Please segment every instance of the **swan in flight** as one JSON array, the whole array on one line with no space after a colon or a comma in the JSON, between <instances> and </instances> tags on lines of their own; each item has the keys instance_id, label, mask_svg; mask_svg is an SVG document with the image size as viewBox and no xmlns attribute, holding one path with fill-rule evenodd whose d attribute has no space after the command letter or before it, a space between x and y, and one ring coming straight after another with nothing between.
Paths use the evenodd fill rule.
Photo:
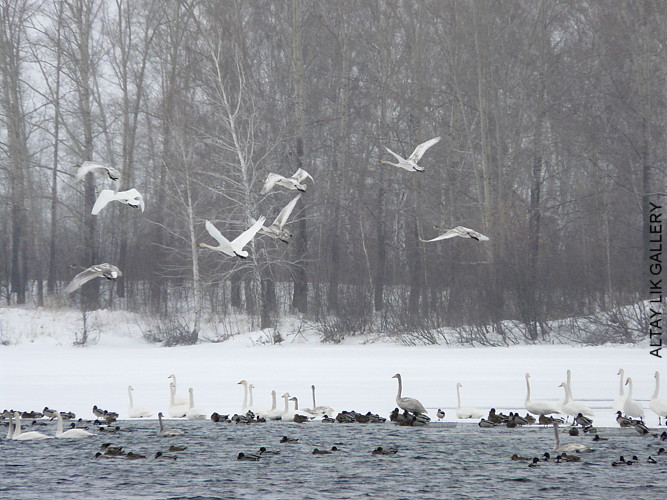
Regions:
<instances>
[{"instance_id":1,"label":"swan in flight","mask_svg":"<svg viewBox=\"0 0 667 500\"><path fill-rule=\"evenodd\" d=\"M625 398L624 389L624 371L621 367L616 375L620 375L619 382L619 395L614 399L613 408L613 412L623 411L624 407Z\"/></svg>"},{"instance_id":2,"label":"swan in flight","mask_svg":"<svg viewBox=\"0 0 667 500\"><path fill-rule=\"evenodd\" d=\"M12 436L12 440L27 441L50 439L52 437L36 431L31 431L23 433L21 430L21 416L20 412L14 412L14 417L16 422L14 432Z\"/></svg>"},{"instance_id":3,"label":"swan in flight","mask_svg":"<svg viewBox=\"0 0 667 500\"><path fill-rule=\"evenodd\" d=\"M401 397L402 389L402 376L398 373L391 377L398 379L398 390L396 398L396 402L399 407L404 410L414 413L428 413L424 407L421 402L414 398L406 397Z\"/></svg>"},{"instance_id":4,"label":"swan in flight","mask_svg":"<svg viewBox=\"0 0 667 500\"><path fill-rule=\"evenodd\" d=\"M528 412L538 415L548 415L552 413L561 413L557 407L557 405L549 402L543 401L532 401L530 398L530 374L526 372L525 376L527 388L527 394L525 402L525 407Z\"/></svg>"},{"instance_id":5,"label":"swan in flight","mask_svg":"<svg viewBox=\"0 0 667 500\"><path fill-rule=\"evenodd\" d=\"M660 382L660 373L656 370L655 375L656 383L654 392L649 403L649 407L654 413L658 415L659 419L659 425L661 425L661 418L667 419L667 400L659 398Z\"/></svg>"},{"instance_id":6,"label":"swan in flight","mask_svg":"<svg viewBox=\"0 0 667 500\"><path fill-rule=\"evenodd\" d=\"M104 277L110 280L114 280L123 274L118 267L108 263L103 263L101 264L93 265L76 275L65 289L65 294L70 294L87 282L97 277Z\"/></svg>"},{"instance_id":7,"label":"swan in flight","mask_svg":"<svg viewBox=\"0 0 667 500\"><path fill-rule=\"evenodd\" d=\"M171 437L180 436L186 434L182 431L177 429L165 429L162 422L163 414L159 411L158 416L159 427L158 436L165 437Z\"/></svg>"},{"instance_id":8,"label":"swan in flight","mask_svg":"<svg viewBox=\"0 0 667 500\"><path fill-rule=\"evenodd\" d=\"M447 230L438 226L433 226L434 229L438 229L444 231L444 233L434 238L426 240L421 238L418 239L423 242L430 242L457 237L469 238L473 239L477 241L487 241L490 239L488 237L478 232L463 226L457 226L451 229Z\"/></svg>"},{"instance_id":9,"label":"swan in flight","mask_svg":"<svg viewBox=\"0 0 667 500\"><path fill-rule=\"evenodd\" d=\"M199 243L198 246L221 252L229 256L236 256L244 259L248 257L248 252L243 249L255 236L263 226L266 219L263 215L258 220L253 223L251 227L244 232L231 242L221 234L219 230L209 221L207 220L205 224L207 230L212 237L218 242L218 246L212 246L205 243Z\"/></svg>"},{"instance_id":10,"label":"swan in flight","mask_svg":"<svg viewBox=\"0 0 667 500\"><path fill-rule=\"evenodd\" d=\"M196 407L194 405L193 388L189 388L189 407L187 411L186 410L186 415L187 419L194 420L201 420L206 419L207 415L202 408Z\"/></svg>"},{"instance_id":11,"label":"swan in flight","mask_svg":"<svg viewBox=\"0 0 667 500\"><path fill-rule=\"evenodd\" d=\"M147 408L143 407L135 407L133 403L133 399L132 395L133 387L130 385L128 388L129 403L128 414L129 418L149 418L153 416L153 411Z\"/></svg>"},{"instance_id":12,"label":"swan in flight","mask_svg":"<svg viewBox=\"0 0 667 500\"><path fill-rule=\"evenodd\" d=\"M486 416L486 412L480 410L475 408L467 407L461 407L460 389L462 386L461 382L456 384L457 394L457 407L456 412L458 420L459 419L475 418L476 419Z\"/></svg>"},{"instance_id":13,"label":"swan in flight","mask_svg":"<svg viewBox=\"0 0 667 500\"><path fill-rule=\"evenodd\" d=\"M591 450L587 445L580 443L574 443L574 442L563 444L561 446L559 435L558 428L558 423L553 422L556 444L552 450L562 452L586 452Z\"/></svg>"},{"instance_id":14,"label":"swan in flight","mask_svg":"<svg viewBox=\"0 0 667 500\"><path fill-rule=\"evenodd\" d=\"M120 184L121 173L116 169L93 161L85 161L82 163L73 166L78 169L75 179L76 181L80 181L89 173L105 175L115 182L115 187L114 191L118 193L118 187Z\"/></svg>"},{"instance_id":15,"label":"swan in flight","mask_svg":"<svg viewBox=\"0 0 667 500\"><path fill-rule=\"evenodd\" d=\"M561 412L576 418L581 414L587 416L593 416L594 414L592 409L582 404L575 402L573 398L570 383L566 382L562 382L559 386L564 388L565 394L565 398L563 403L561 406Z\"/></svg>"},{"instance_id":16,"label":"swan in flight","mask_svg":"<svg viewBox=\"0 0 667 500\"><path fill-rule=\"evenodd\" d=\"M626 385L628 385L628 392L624 402L624 407L623 412L626 416L643 419L645 414L643 409L640 404L632 399L632 391L633 385L632 380L629 376L626 381Z\"/></svg>"},{"instance_id":17,"label":"swan in flight","mask_svg":"<svg viewBox=\"0 0 667 500\"><path fill-rule=\"evenodd\" d=\"M96 215L109 203L113 201L117 201L128 205L133 208L140 208L143 213L145 209L143 197L137 189L132 188L128 190L116 192L105 189L100 191L91 211L91 215Z\"/></svg>"},{"instance_id":18,"label":"swan in flight","mask_svg":"<svg viewBox=\"0 0 667 500\"><path fill-rule=\"evenodd\" d=\"M273 189L276 184L291 190L298 190L302 192L306 192L307 186L304 181L309 178L314 182L314 180L308 172L301 168L300 168L290 177L285 177L279 174L273 173L269 173L264 183L264 185L260 193L261 195L265 195Z\"/></svg>"},{"instance_id":19,"label":"swan in flight","mask_svg":"<svg viewBox=\"0 0 667 500\"><path fill-rule=\"evenodd\" d=\"M57 429L55 435L56 438L67 439L80 439L94 436L95 435L84 429L74 428L68 430L63 432L63 419L61 414L58 412L56 413L57 423Z\"/></svg>"},{"instance_id":20,"label":"swan in flight","mask_svg":"<svg viewBox=\"0 0 667 500\"><path fill-rule=\"evenodd\" d=\"M285 243L289 243L293 235L287 230L284 227L294 208L301 195L298 195L287 204L280 212L271 226L267 227L262 226L259 231L259 233L270 237L279 239ZM251 218L251 224L253 224L257 221Z\"/></svg>"},{"instance_id":21,"label":"swan in flight","mask_svg":"<svg viewBox=\"0 0 667 500\"><path fill-rule=\"evenodd\" d=\"M381 160L381 162L410 171L424 172L423 168L417 165L417 163L428 149L440 141L441 137L439 136L429 140L417 146L408 159L403 158L386 147L384 148L399 161L396 164L385 160Z\"/></svg>"}]
</instances>

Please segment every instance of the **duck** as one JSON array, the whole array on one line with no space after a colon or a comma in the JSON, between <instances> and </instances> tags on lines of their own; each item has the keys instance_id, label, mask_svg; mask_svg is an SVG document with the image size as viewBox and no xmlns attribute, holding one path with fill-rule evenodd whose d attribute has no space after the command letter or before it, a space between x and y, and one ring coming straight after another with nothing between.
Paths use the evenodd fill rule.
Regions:
<instances>
[{"instance_id":1,"label":"duck","mask_svg":"<svg viewBox=\"0 0 667 500\"><path fill-rule=\"evenodd\" d=\"M505 415L501 413L497 415L495 408L491 408L487 417L487 420L495 424L499 424L507 422L509 418Z\"/></svg>"},{"instance_id":2,"label":"duck","mask_svg":"<svg viewBox=\"0 0 667 500\"><path fill-rule=\"evenodd\" d=\"M312 452L313 455L324 455L331 454L332 452L328 450L321 450L317 448L314 448Z\"/></svg>"},{"instance_id":3,"label":"duck","mask_svg":"<svg viewBox=\"0 0 667 500\"><path fill-rule=\"evenodd\" d=\"M633 421L631 425L640 435L645 436L651 433L648 427L641 421Z\"/></svg>"},{"instance_id":4,"label":"duck","mask_svg":"<svg viewBox=\"0 0 667 500\"><path fill-rule=\"evenodd\" d=\"M438 136L418 145L410 156L406 160L402 157L386 147L385 148L391 155L395 157L398 163L394 163L386 160L379 160L383 163L407 170L411 172L424 172L424 168L419 166L418 163L426 151L441 140L441 136Z\"/></svg>"},{"instance_id":5,"label":"duck","mask_svg":"<svg viewBox=\"0 0 667 500\"><path fill-rule=\"evenodd\" d=\"M98 452L94 453L96 454L92 457L95 459L103 458L104 459L113 459L123 455L104 454L98 451Z\"/></svg>"},{"instance_id":6,"label":"duck","mask_svg":"<svg viewBox=\"0 0 667 500\"><path fill-rule=\"evenodd\" d=\"M663 455L667 454L666 450L664 450L666 449L662 447L658 449L657 455Z\"/></svg>"},{"instance_id":7,"label":"duck","mask_svg":"<svg viewBox=\"0 0 667 500\"><path fill-rule=\"evenodd\" d=\"M564 423L564 420L560 418L548 416L546 415L539 415L538 419L538 423L542 425L554 425L552 424L557 423L561 424Z\"/></svg>"},{"instance_id":8,"label":"duck","mask_svg":"<svg viewBox=\"0 0 667 500\"><path fill-rule=\"evenodd\" d=\"M535 457L531 460L533 461L527 465L532 468L540 467L540 462L539 458Z\"/></svg>"},{"instance_id":9,"label":"duck","mask_svg":"<svg viewBox=\"0 0 667 500\"><path fill-rule=\"evenodd\" d=\"M616 420L620 427L628 427L632 426L633 422L633 420L622 415L622 413L619 409L617 412Z\"/></svg>"},{"instance_id":10,"label":"duck","mask_svg":"<svg viewBox=\"0 0 667 500\"><path fill-rule=\"evenodd\" d=\"M242 461L259 461L261 457L260 455L252 454L246 454L242 452L239 452L237 456L237 460Z\"/></svg>"},{"instance_id":11,"label":"duck","mask_svg":"<svg viewBox=\"0 0 667 500\"><path fill-rule=\"evenodd\" d=\"M630 460L625 460L624 456L620 456L619 460L617 461L612 462L612 466L627 465L631 465L634 463Z\"/></svg>"},{"instance_id":12,"label":"duck","mask_svg":"<svg viewBox=\"0 0 667 500\"><path fill-rule=\"evenodd\" d=\"M596 433L592 441L607 441L608 439L609 438L605 438L601 437L597 434Z\"/></svg>"},{"instance_id":13,"label":"duck","mask_svg":"<svg viewBox=\"0 0 667 500\"><path fill-rule=\"evenodd\" d=\"M522 456L519 456L519 455L515 453L509 458L514 461L527 461L531 460L531 458Z\"/></svg>"},{"instance_id":14,"label":"duck","mask_svg":"<svg viewBox=\"0 0 667 500\"><path fill-rule=\"evenodd\" d=\"M258 451L259 455L277 455L281 453L280 451L275 451L267 450L267 448L262 446Z\"/></svg>"},{"instance_id":15,"label":"duck","mask_svg":"<svg viewBox=\"0 0 667 500\"><path fill-rule=\"evenodd\" d=\"M166 454L160 451L157 451L154 457L156 459L165 459L176 460L178 457L175 455Z\"/></svg>"},{"instance_id":16,"label":"duck","mask_svg":"<svg viewBox=\"0 0 667 500\"><path fill-rule=\"evenodd\" d=\"M74 292L84 284L93 279L99 277L103 277L109 280L114 280L123 275L119 268L113 264L105 263L101 263L89 267L75 276L67 286L64 291L67 294ZM55 416L50 410L48 413L42 412L51 418Z\"/></svg>"},{"instance_id":17,"label":"duck","mask_svg":"<svg viewBox=\"0 0 667 500\"><path fill-rule=\"evenodd\" d=\"M397 448L392 448L386 449L382 447L378 447L372 451L373 456L374 455L390 455L397 454L398 450Z\"/></svg>"},{"instance_id":18,"label":"duck","mask_svg":"<svg viewBox=\"0 0 667 500\"><path fill-rule=\"evenodd\" d=\"M259 230L259 234L265 235L273 238L278 239L284 243L289 243L294 235L284 228L284 227L301 195L300 193L288 203L280 212L272 224L268 227L262 226ZM252 218L250 220L252 226L256 221Z\"/></svg>"},{"instance_id":19,"label":"duck","mask_svg":"<svg viewBox=\"0 0 667 500\"><path fill-rule=\"evenodd\" d=\"M131 460L144 459L147 457L146 456L141 454L130 452L128 452L126 456L125 454L126 459Z\"/></svg>"},{"instance_id":20,"label":"duck","mask_svg":"<svg viewBox=\"0 0 667 500\"><path fill-rule=\"evenodd\" d=\"M657 464L657 461L650 456L647 459L647 463L652 464Z\"/></svg>"},{"instance_id":21,"label":"duck","mask_svg":"<svg viewBox=\"0 0 667 500\"><path fill-rule=\"evenodd\" d=\"M187 446L175 445L171 445L168 449L167 451L170 452L178 452L185 451L187 448Z\"/></svg>"},{"instance_id":22,"label":"duck","mask_svg":"<svg viewBox=\"0 0 667 500\"><path fill-rule=\"evenodd\" d=\"M262 189L259 195L264 195L268 193L277 185L284 187L291 190L297 190L303 192L307 190L306 180L309 179L314 182L313 178L305 169L300 168L290 177L285 177L279 174L273 173L269 173L265 181Z\"/></svg>"},{"instance_id":23,"label":"duck","mask_svg":"<svg viewBox=\"0 0 667 500\"><path fill-rule=\"evenodd\" d=\"M484 428L489 428L494 427L499 424L497 424L486 419L482 418L478 424L479 427Z\"/></svg>"},{"instance_id":24,"label":"duck","mask_svg":"<svg viewBox=\"0 0 667 500\"><path fill-rule=\"evenodd\" d=\"M472 229L462 226L457 226L450 229L446 229L436 225L432 227L445 232L431 239L422 239L420 236L419 240L426 243L457 237L468 238L478 241L489 241L488 237Z\"/></svg>"},{"instance_id":25,"label":"duck","mask_svg":"<svg viewBox=\"0 0 667 500\"><path fill-rule=\"evenodd\" d=\"M560 456L564 461L569 462L579 462L581 461L581 457L574 455L570 455L566 453L568 452L563 452Z\"/></svg>"},{"instance_id":26,"label":"duck","mask_svg":"<svg viewBox=\"0 0 667 500\"><path fill-rule=\"evenodd\" d=\"M293 438L286 436L284 436L280 439L280 443L295 443L299 441L299 439L297 438Z\"/></svg>"},{"instance_id":27,"label":"duck","mask_svg":"<svg viewBox=\"0 0 667 500\"><path fill-rule=\"evenodd\" d=\"M576 416L574 420L574 423L580 425L585 428L588 427L592 426L593 422L591 419L585 416L580 412Z\"/></svg>"},{"instance_id":28,"label":"duck","mask_svg":"<svg viewBox=\"0 0 667 500\"><path fill-rule=\"evenodd\" d=\"M100 211L110 203L110 202L115 201L128 205L132 208L139 209L144 213L145 205L143 197L137 189L133 188L123 191L116 191L105 189L100 191L91 211L91 215L98 215Z\"/></svg>"},{"instance_id":29,"label":"duck","mask_svg":"<svg viewBox=\"0 0 667 500\"><path fill-rule=\"evenodd\" d=\"M109 443L104 443L100 446L99 450L106 455L115 456L121 456L125 454L122 446L114 446Z\"/></svg>"},{"instance_id":30,"label":"duck","mask_svg":"<svg viewBox=\"0 0 667 500\"><path fill-rule=\"evenodd\" d=\"M218 251L228 256L236 256L242 259L246 259L249 254L243 249L255 236L263 226L266 219L264 216L260 216L258 220L231 242L221 234L221 232L208 220L205 221L205 226L210 235L218 242L218 246L212 246L204 242L198 243L198 246L208 248L215 251Z\"/></svg>"}]
</instances>

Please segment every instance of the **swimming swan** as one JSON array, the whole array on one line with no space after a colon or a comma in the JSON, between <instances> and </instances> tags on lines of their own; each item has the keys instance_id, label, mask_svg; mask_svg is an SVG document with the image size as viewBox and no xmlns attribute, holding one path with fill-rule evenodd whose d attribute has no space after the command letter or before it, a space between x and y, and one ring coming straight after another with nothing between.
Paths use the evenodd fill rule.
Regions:
<instances>
[{"instance_id":1,"label":"swimming swan","mask_svg":"<svg viewBox=\"0 0 667 500\"><path fill-rule=\"evenodd\" d=\"M231 242L221 234L219 230L208 220L205 222L205 226L210 235L218 242L218 246L212 246L202 242L198 246L221 252L229 256L236 256L244 259L248 257L248 252L243 249L255 236L262 227L266 219L264 216L261 216L250 228L246 230Z\"/></svg>"},{"instance_id":2,"label":"swimming swan","mask_svg":"<svg viewBox=\"0 0 667 500\"><path fill-rule=\"evenodd\" d=\"M624 402L624 414L631 417L643 419L645 414L643 409L640 404L632 399L632 389L633 387L632 380L629 376L626 381L626 385L628 385L628 392Z\"/></svg>"},{"instance_id":3,"label":"swimming swan","mask_svg":"<svg viewBox=\"0 0 667 500\"><path fill-rule=\"evenodd\" d=\"M473 239L477 241L487 241L490 239L488 237L478 232L463 226L457 226L451 229L445 229L438 226L433 226L434 229L439 229L445 231L444 233L434 238L426 240L421 238L418 239L423 242L430 242L457 237L469 238Z\"/></svg>"},{"instance_id":4,"label":"swimming swan","mask_svg":"<svg viewBox=\"0 0 667 500\"><path fill-rule=\"evenodd\" d=\"M29 441L49 439L52 437L36 431L31 431L22 433L21 428L21 414L18 412L14 412L15 423L15 427L12 439L22 441Z\"/></svg>"},{"instance_id":5,"label":"swimming swan","mask_svg":"<svg viewBox=\"0 0 667 500\"><path fill-rule=\"evenodd\" d=\"M624 389L624 371L621 367L616 375L620 375L619 382L619 395L614 399L613 408L614 413L619 411L623 411L624 407L625 398Z\"/></svg>"},{"instance_id":6,"label":"swimming swan","mask_svg":"<svg viewBox=\"0 0 667 500\"><path fill-rule=\"evenodd\" d=\"M473 418L477 419L486 416L486 412L480 410L475 408L467 407L461 407L460 389L462 386L461 382L456 384L457 396L457 407L456 412L457 418L462 419Z\"/></svg>"},{"instance_id":7,"label":"swimming swan","mask_svg":"<svg viewBox=\"0 0 667 500\"><path fill-rule=\"evenodd\" d=\"M189 407L186 413L186 418L192 420L201 420L205 419L207 415L203 409L194 406L193 388L188 388L189 396Z\"/></svg>"},{"instance_id":8,"label":"swimming swan","mask_svg":"<svg viewBox=\"0 0 667 500\"><path fill-rule=\"evenodd\" d=\"M656 383L654 392L649 403L649 407L659 418L659 425L661 425L661 418L667 419L667 400L658 398L660 387L660 374L657 370L654 376L656 380Z\"/></svg>"},{"instance_id":9,"label":"swimming swan","mask_svg":"<svg viewBox=\"0 0 667 500\"><path fill-rule=\"evenodd\" d=\"M554 451L565 452L584 452L592 450L584 444L578 443L568 443L561 445L559 435L558 428L559 428L557 423L553 424L556 443L553 449Z\"/></svg>"},{"instance_id":10,"label":"swimming swan","mask_svg":"<svg viewBox=\"0 0 667 500\"><path fill-rule=\"evenodd\" d=\"M70 294L82 286L82 285L91 280L98 277L104 277L110 280L115 280L117 277L122 276L122 272L114 265L107 263L103 263L101 264L93 265L76 275L64 290L66 294Z\"/></svg>"},{"instance_id":11,"label":"swimming swan","mask_svg":"<svg viewBox=\"0 0 667 500\"><path fill-rule=\"evenodd\" d=\"M177 429L165 429L162 422L163 414L159 411L158 416L159 430L157 435L163 437L171 437L180 436L186 434L182 431Z\"/></svg>"},{"instance_id":12,"label":"swimming swan","mask_svg":"<svg viewBox=\"0 0 667 500\"><path fill-rule=\"evenodd\" d=\"M60 413L58 411L56 415L57 421L57 429L55 435L56 438L65 439L80 439L94 436L95 435L85 430L86 429L73 428L63 432L63 419Z\"/></svg>"},{"instance_id":13,"label":"swimming swan","mask_svg":"<svg viewBox=\"0 0 667 500\"><path fill-rule=\"evenodd\" d=\"M396 402L399 407L404 410L414 413L428 413L424 407L421 402L414 398L405 397L401 397L402 389L402 376L398 373L391 378L398 378L398 390L396 398Z\"/></svg>"},{"instance_id":14,"label":"swimming swan","mask_svg":"<svg viewBox=\"0 0 667 500\"><path fill-rule=\"evenodd\" d=\"M440 135L423 143L418 145L408 159L403 158L385 146L385 148L389 153L395 157L398 163L394 163L384 160L379 160L383 163L387 164L413 172L415 171L420 172L424 172L424 169L417 164L426 151L441 140Z\"/></svg>"},{"instance_id":15,"label":"swimming swan","mask_svg":"<svg viewBox=\"0 0 667 500\"><path fill-rule=\"evenodd\" d=\"M291 190L298 190L302 192L306 192L307 186L304 181L309 178L314 182L314 180L308 172L301 168L300 168L290 177L285 177L279 174L273 173L269 173L259 194L264 195L271 191L276 184Z\"/></svg>"},{"instance_id":16,"label":"swimming swan","mask_svg":"<svg viewBox=\"0 0 667 500\"><path fill-rule=\"evenodd\" d=\"M140 208L143 213L145 209L145 205L142 194L135 188L132 188L128 190L115 192L112 190L105 189L100 191L91 211L91 215L96 215L108 204L113 201L117 201L121 203L126 204L133 208Z\"/></svg>"},{"instance_id":17,"label":"swimming swan","mask_svg":"<svg viewBox=\"0 0 667 500\"><path fill-rule=\"evenodd\" d=\"M133 399L132 395L133 387L130 385L128 389L129 402L128 413L129 418L149 418L153 416L153 412L149 409L145 407L135 407L133 403Z\"/></svg>"},{"instance_id":18,"label":"swimming swan","mask_svg":"<svg viewBox=\"0 0 667 500\"><path fill-rule=\"evenodd\" d=\"M525 402L525 407L528 412L538 415L548 415L552 413L560 413L559 409L552 403L544 401L532 401L530 398L530 382L529 384L530 374L526 372L525 376L527 388L527 394Z\"/></svg>"},{"instance_id":19,"label":"swimming swan","mask_svg":"<svg viewBox=\"0 0 667 500\"><path fill-rule=\"evenodd\" d=\"M260 228L259 233L270 237L279 239L285 243L289 243L293 236L288 230L284 229L284 227L301 195L298 195L287 204L280 212L274 221L272 225L267 227L263 226ZM252 217L250 220L252 225L256 222Z\"/></svg>"}]
</instances>

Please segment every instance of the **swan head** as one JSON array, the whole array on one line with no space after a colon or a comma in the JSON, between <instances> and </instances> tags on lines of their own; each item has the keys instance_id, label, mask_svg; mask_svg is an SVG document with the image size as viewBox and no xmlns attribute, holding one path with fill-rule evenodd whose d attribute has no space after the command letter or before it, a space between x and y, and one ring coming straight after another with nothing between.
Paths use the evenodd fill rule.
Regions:
<instances>
[{"instance_id":1,"label":"swan head","mask_svg":"<svg viewBox=\"0 0 667 500\"><path fill-rule=\"evenodd\" d=\"M175 382L175 374L172 374L167 377L170 378L174 380Z\"/></svg>"},{"instance_id":2,"label":"swan head","mask_svg":"<svg viewBox=\"0 0 667 500\"><path fill-rule=\"evenodd\" d=\"M457 389L462 387L462 385L459 381L456 386L457 388Z\"/></svg>"},{"instance_id":3,"label":"swan head","mask_svg":"<svg viewBox=\"0 0 667 500\"><path fill-rule=\"evenodd\" d=\"M631 384L632 383L632 379L629 377L628 377L625 383L625 385Z\"/></svg>"},{"instance_id":4,"label":"swan head","mask_svg":"<svg viewBox=\"0 0 667 500\"><path fill-rule=\"evenodd\" d=\"M279 234L278 237L281 241L288 244L293 237L292 233L286 230L282 230Z\"/></svg>"},{"instance_id":5,"label":"swan head","mask_svg":"<svg viewBox=\"0 0 667 500\"><path fill-rule=\"evenodd\" d=\"M247 386L248 383L247 382L245 379L242 380L237 383L237 385L242 385Z\"/></svg>"},{"instance_id":6,"label":"swan head","mask_svg":"<svg viewBox=\"0 0 667 500\"><path fill-rule=\"evenodd\" d=\"M244 250L239 250L241 251L234 251L235 255L240 258L245 259L249 256L248 252Z\"/></svg>"},{"instance_id":7,"label":"swan head","mask_svg":"<svg viewBox=\"0 0 667 500\"><path fill-rule=\"evenodd\" d=\"M390 378L393 378L400 379L401 377L402 376L398 373L396 374L395 375Z\"/></svg>"},{"instance_id":8,"label":"swan head","mask_svg":"<svg viewBox=\"0 0 667 500\"><path fill-rule=\"evenodd\" d=\"M617 373L617 375L621 375L624 374L624 371L621 367Z\"/></svg>"},{"instance_id":9,"label":"swan head","mask_svg":"<svg viewBox=\"0 0 667 500\"><path fill-rule=\"evenodd\" d=\"M288 393L284 393L281 397L286 399L290 398L290 394Z\"/></svg>"}]
</instances>

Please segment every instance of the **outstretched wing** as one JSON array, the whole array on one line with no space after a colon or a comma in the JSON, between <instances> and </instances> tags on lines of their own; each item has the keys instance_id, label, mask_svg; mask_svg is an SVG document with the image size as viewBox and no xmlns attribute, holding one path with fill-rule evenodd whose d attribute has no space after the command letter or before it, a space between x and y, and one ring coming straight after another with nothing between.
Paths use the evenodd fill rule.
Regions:
<instances>
[{"instance_id":1,"label":"outstretched wing","mask_svg":"<svg viewBox=\"0 0 667 500\"><path fill-rule=\"evenodd\" d=\"M458 226L453 229L455 231L459 231L460 235L465 237L466 236L479 241L488 241L489 239L488 237L476 231L466 227L462 226Z\"/></svg>"},{"instance_id":2,"label":"outstretched wing","mask_svg":"<svg viewBox=\"0 0 667 500\"><path fill-rule=\"evenodd\" d=\"M293 199L281 210L279 214L276 218L273 224L277 226L282 230L283 226L285 225L301 195L298 195Z\"/></svg>"},{"instance_id":3,"label":"outstretched wing","mask_svg":"<svg viewBox=\"0 0 667 500\"><path fill-rule=\"evenodd\" d=\"M396 158L399 162L403 162L406 160L391 150L389 148L385 147L386 150Z\"/></svg>"},{"instance_id":4,"label":"outstretched wing","mask_svg":"<svg viewBox=\"0 0 667 500\"><path fill-rule=\"evenodd\" d=\"M65 289L65 293L69 294L73 292L79 288L84 284L89 281L97 277L102 276L102 271L96 266L92 266L87 269L81 272L75 276Z\"/></svg>"},{"instance_id":5,"label":"outstretched wing","mask_svg":"<svg viewBox=\"0 0 667 500\"><path fill-rule=\"evenodd\" d=\"M292 178L296 180L297 182L302 183L308 178L310 178L314 183L314 180L310 174L308 172L301 168L299 168L292 176Z\"/></svg>"},{"instance_id":6,"label":"outstretched wing","mask_svg":"<svg viewBox=\"0 0 667 500\"><path fill-rule=\"evenodd\" d=\"M417 146L409 158L409 159L417 163L421 158L426 151L432 146L437 143L441 140L440 136L429 140Z\"/></svg>"},{"instance_id":7,"label":"outstretched wing","mask_svg":"<svg viewBox=\"0 0 667 500\"><path fill-rule=\"evenodd\" d=\"M266 194L271 191L276 184L279 180L285 178L278 174L273 173L269 173L265 181L264 180L264 185L260 193L262 195Z\"/></svg>"},{"instance_id":8,"label":"outstretched wing","mask_svg":"<svg viewBox=\"0 0 667 500\"><path fill-rule=\"evenodd\" d=\"M451 230L448 230L444 233L432 239L425 240L421 238L419 238L420 241L425 242L432 242L455 237L460 235L458 232L453 229L449 229Z\"/></svg>"},{"instance_id":9,"label":"outstretched wing","mask_svg":"<svg viewBox=\"0 0 667 500\"><path fill-rule=\"evenodd\" d=\"M221 234L221 233L210 221L206 220L205 226L210 235L224 248L226 248L229 252L233 252L231 244L228 239Z\"/></svg>"},{"instance_id":10,"label":"outstretched wing","mask_svg":"<svg viewBox=\"0 0 667 500\"><path fill-rule=\"evenodd\" d=\"M235 239L231 242L231 246L237 251L239 251L254 238L257 232L262 228L264 223L266 219L265 216L260 216L258 220L248 229L242 233Z\"/></svg>"},{"instance_id":11,"label":"outstretched wing","mask_svg":"<svg viewBox=\"0 0 667 500\"><path fill-rule=\"evenodd\" d=\"M96 216L107 204L116 199L116 195L115 195L114 191L105 189L100 192L92 209L91 214Z\"/></svg>"}]
</instances>

